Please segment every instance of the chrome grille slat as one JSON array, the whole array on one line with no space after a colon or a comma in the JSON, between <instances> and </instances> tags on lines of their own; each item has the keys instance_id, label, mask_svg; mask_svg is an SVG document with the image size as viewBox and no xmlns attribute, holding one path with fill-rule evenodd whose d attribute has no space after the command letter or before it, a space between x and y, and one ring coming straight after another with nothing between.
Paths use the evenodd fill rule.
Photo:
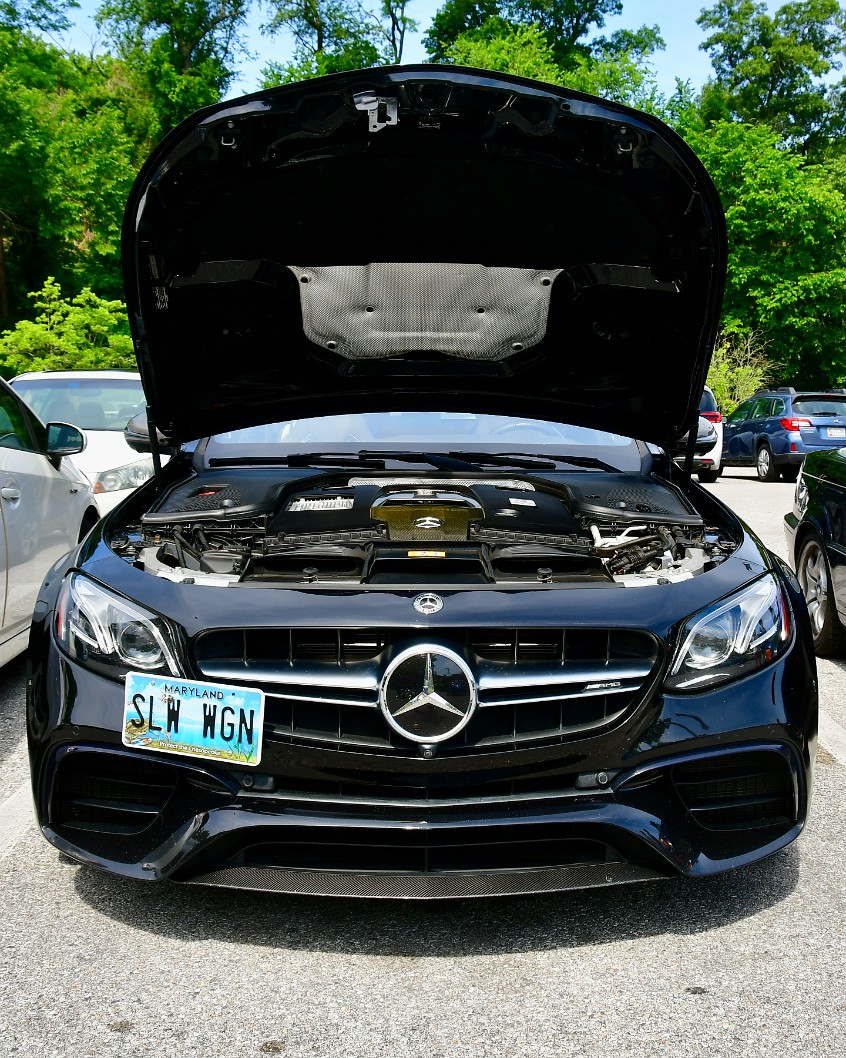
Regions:
<instances>
[{"instance_id":1,"label":"chrome grille slat","mask_svg":"<svg viewBox=\"0 0 846 1058\"><path fill-rule=\"evenodd\" d=\"M479 691L518 686L567 686L573 684L605 683L618 680L644 680L651 670L651 665L616 664L609 662L601 666L568 663L566 669L561 666L554 667L540 667L539 663L533 663L537 668L521 668L519 672L503 671L489 664L482 663L479 667L478 676Z\"/></svg>"},{"instance_id":2,"label":"chrome grille slat","mask_svg":"<svg viewBox=\"0 0 846 1058\"><path fill-rule=\"evenodd\" d=\"M638 701L658 663L658 642L647 633L623 630L567 628L464 629L440 628L427 631L427 639L455 650L465 658L477 681L479 710L461 734L442 746L442 752L468 753L578 737L616 722ZM379 708L379 687L383 672L396 652L414 643L421 633L414 629L271 629L219 631L198 638L194 653L203 678L263 688L267 697L266 738L390 752L416 752L414 746L391 731Z\"/></svg>"}]
</instances>

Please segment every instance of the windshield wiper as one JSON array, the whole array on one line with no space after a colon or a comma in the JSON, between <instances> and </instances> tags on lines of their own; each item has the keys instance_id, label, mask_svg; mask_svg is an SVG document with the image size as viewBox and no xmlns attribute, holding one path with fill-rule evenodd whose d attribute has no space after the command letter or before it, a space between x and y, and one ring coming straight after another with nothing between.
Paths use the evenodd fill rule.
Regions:
<instances>
[{"instance_id":1,"label":"windshield wiper","mask_svg":"<svg viewBox=\"0 0 846 1058\"><path fill-rule=\"evenodd\" d=\"M552 454L542 457L520 452L505 452L451 451L444 453L430 451L363 449L356 452L314 452L271 456L213 457L208 460L208 466L271 466L345 468L384 470L388 461L430 465L440 471L465 473L482 471L487 467L504 467L533 471L554 471L560 463L587 469L596 469L619 474L619 468L591 456Z\"/></svg>"},{"instance_id":2,"label":"windshield wiper","mask_svg":"<svg viewBox=\"0 0 846 1058\"><path fill-rule=\"evenodd\" d=\"M463 472L480 470L480 465L470 453L442 453L426 451L398 450L360 450L358 454L363 460L378 459L389 461L415 463L425 463L439 470ZM555 468L550 464L549 469Z\"/></svg>"},{"instance_id":3,"label":"windshield wiper","mask_svg":"<svg viewBox=\"0 0 846 1058\"><path fill-rule=\"evenodd\" d=\"M278 466L283 465L293 467L353 467L357 469L366 469L385 470L385 459L373 452L363 459L360 453L343 453L319 452L317 453L298 453L287 455L266 456L214 457L208 459L208 466Z\"/></svg>"},{"instance_id":4,"label":"windshield wiper","mask_svg":"<svg viewBox=\"0 0 846 1058\"><path fill-rule=\"evenodd\" d=\"M548 454L541 458L520 452L508 453L466 452L454 451L447 454L459 459L470 459L478 466L488 465L516 467L522 469L553 470L561 463L588 469L598 469L614 473L620 473L619 468L595 457L588 456Z\"/></svg>"},{"instance_id":5,"label":"windshield wiper","mask_svg":"<svg viewBox=\"0 0 846 1058\"><path fill-rule=\"evenodd\" d=\"M456 457L450 453L440 453L399 450L361 450L357 452L338 453L328 452L297 453L273 456L213 457L208 460L209 466L264 466L283 465L293 467L353 467L357 469L369 469L384 470L388 461L426 464L442 471L477 472L482 468L480 464L463 457ZM530 467L540 469L554 469L554 464L531 462ZM514 465L512 461L508 461L509 465Z\"/></svg>"}]
</instances>

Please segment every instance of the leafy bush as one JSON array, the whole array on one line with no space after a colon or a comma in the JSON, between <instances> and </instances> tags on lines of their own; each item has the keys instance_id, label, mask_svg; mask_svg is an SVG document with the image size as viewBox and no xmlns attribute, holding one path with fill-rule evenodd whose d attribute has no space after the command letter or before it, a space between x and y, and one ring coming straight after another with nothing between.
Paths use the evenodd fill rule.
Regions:
<instances>
[{"instance_id":1,"label":"leafy bush","mask_svg":"<svg viewBox=\"0 0 846 1058\"><path fill-rule=\"evenodd\" d=\"M723 332L715 348L706 382L714 393L718 405L723 412L730 412L745 399L770 383L778 368L767 358L764 343L757 333Z\"/></svg>"},{"instance_id":2,"label":"leafy bush","mask_svg":"<svg viewBox=\"0 0 846 1058\"><path fill-rule=\"evenodd\" d=\"M0 334L0 372L7 378L26 371L61 370L134 369L136 365L125 308L122 302L103 300L86 287L81 293L70 299L63 298L59 284L50 276L41 290L29 294L37 311L36 319L19 321L14 328Z\"/></svg>"}]
</instances>

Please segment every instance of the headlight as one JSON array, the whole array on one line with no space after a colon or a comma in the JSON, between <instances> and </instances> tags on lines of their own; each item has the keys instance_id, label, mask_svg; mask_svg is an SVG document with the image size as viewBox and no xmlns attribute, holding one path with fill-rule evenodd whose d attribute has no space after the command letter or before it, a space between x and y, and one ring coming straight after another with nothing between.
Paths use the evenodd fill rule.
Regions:
<instances>
[{"instance_id":1,"label":"headlight","mask_svg":"<svg viewBox=\"0 0 846 1058\"><path fill-rule=\"evenodd\" d=\"M102 494L110 492L135 488L149 479L153 473L153 465L152 458L145 458L136 462L114 469L98 473L93 479L93 490L95 494Z\"/></svg>"},{"instance_id":2,"label":"headlight","mask_svg":"<svg viewBox=\"0 0 846 1058\"><path fill-rule=\"evenodd\" d=\"M116 595L79 574L71 574L64 582L58 599L56 615L56 633L59 643L70 656L87 667L96 669L110 676L120 676L131 670L167 673L176 676L180 674L174 637L168 625L163 619Z\"/></svg>"},{"instance_id":3,"label":"headlight","mask_svg":"<svg viewBox=\"0 0 846 1058\"><path fill-rule=\"evenodd\" d=\"M680 646L666 682L666 688L679 691L698 691L723 682L741 677L772 662L786 650L790 637L790 621L789 610L780 586L773 575L767 575L723 602L689 619L682 633Z\"/></svg>"}]
</instances>

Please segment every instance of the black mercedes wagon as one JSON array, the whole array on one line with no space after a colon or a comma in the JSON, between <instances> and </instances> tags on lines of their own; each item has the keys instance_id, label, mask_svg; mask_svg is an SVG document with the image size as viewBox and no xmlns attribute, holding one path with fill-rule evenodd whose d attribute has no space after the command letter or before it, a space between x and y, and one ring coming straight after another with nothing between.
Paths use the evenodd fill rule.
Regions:
<instances>
[{"instance_id":1,"label":"black mercedes wagon","mask_svg":"<svg viewBox=\"0 0 846 1058\"><path fill-rule=\"evenodd\" d=\"M123 258L131 322L148 408L127 434L153 457L157 475L110 514L44 582L31 635L28 729L37 815L45 837L72 858L125 876L294 893L416 898L537 892L724 871L770 855L796 838L805 823L816 734L816 681L808 613L793 575L718 500L691 481L698 409L720 311L726 253L723 213L711 181L690 149L659 120L606 101L510 76L451 67L408 67L346 73L271 90L202 110L164 139L139 175L126 210Z\"/></svg>"}]
</instances>

